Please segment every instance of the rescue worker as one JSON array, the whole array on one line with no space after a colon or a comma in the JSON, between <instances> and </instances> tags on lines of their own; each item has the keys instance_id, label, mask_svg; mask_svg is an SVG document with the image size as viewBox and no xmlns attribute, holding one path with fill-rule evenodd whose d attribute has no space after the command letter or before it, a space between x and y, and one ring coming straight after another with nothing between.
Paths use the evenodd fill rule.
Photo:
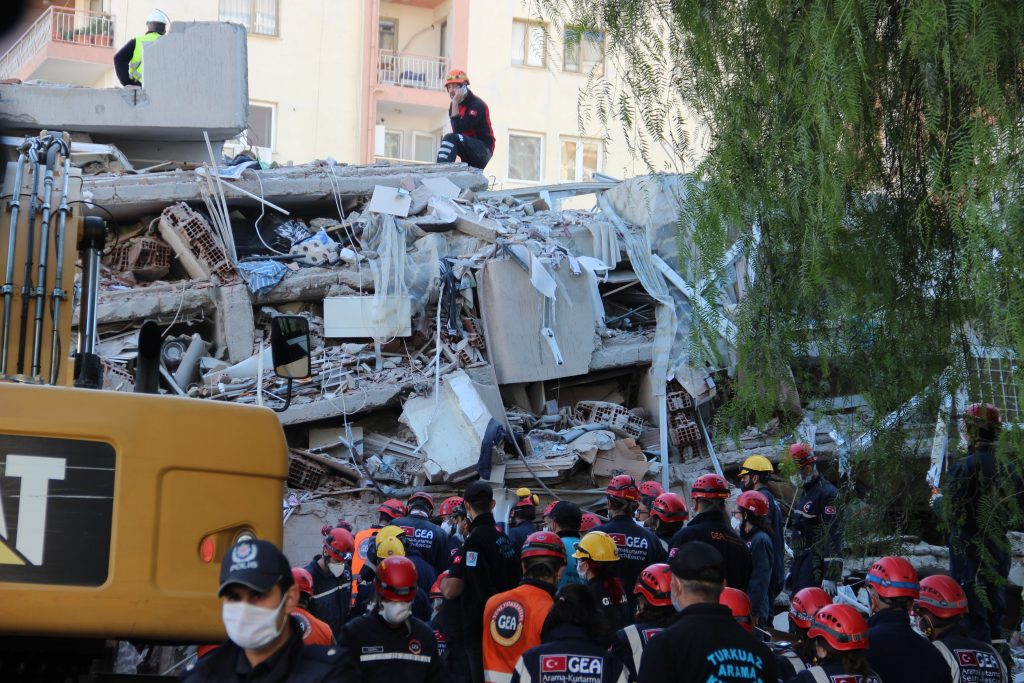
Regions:
<instances>
[{"instance_id":1,"label":"rescue worker","mask_svg":"<svg viewBox=\"0 0 1024 683\"><path fill-rule=\"evenodd\" d=\"M820 609L814 616L808 635L813 641L818 664L800 672L791 680L795 683L828 683L832 682L853 683L882 683L879 678L864 656L865 649L869 647L869 629L862 616L853 606L842 604L831 604ZM894 680L918 681L923 679L892 679Z\"/></svg>"},{"instance_id":2,"label":"rescue worker","mask_svg":"<svg viewBox=\"0 0 1024 683\"><path fill-rule=\"evenodd\" d=\"M408 547L415 549L434 569L435 575L446 570L450 566L452 557L450 541L447 534L441 527L430 520L434 510L434 504L431 494L422 491L418 491L410 496L406 502L408 514L392 521L391 524L401 527L405 530Z\"/></svg>"},{"instance_id":3,"label":"rescue worker","mask_svg":"<svg viewBox=\"0 0 1024 683\"><path fill-rule=\"evenodd\" d=\"M599 608L613 633L631 623L632 610L626 597L624 587L615 566L620 560L617 546L608 534L598 530L594 530L585 534L576 547L573 555L576 559L579 573L594 596Z\"/></svg>"},{"instance_id":4,"label":"rescue worker","mask_svg":"<svg viewBox=\"0 0 1024 683\"><path fill-rule=\"evenodd\" d=\"M1016 506L1023 506L1024 485L1014 465L1001 462L995 453L1001 427L1000 413L994 405L975 403L965 409L963 419L968 441L968 452L949 469L944 486L949 533L950 575L964 588L970 608L966 618L967 633L974 639L993 643L1003 654L1007 650L1000 627L1005 608L1005 585L1010 569L1010 556L1006 533L1012 527L1013 517L1007 502L1016 497ZM994 512L987 515L984 525L979 525L979 507L985 498Z\"/></svg>"},{"instance_id":5,"label":"rescue worker","mask_svg":"<svg viewBox=\"0 0 1024 683\"><path fill-rule=\"evenodd\" d=\"M310 602L310 612L329 626L336 639L341 628L348 619L352 600L352 578L349 565L353 557L354 541L352 536L347 530L333 527L323 539L322 553L314 557L304 568L312 578L312 598Z\"/></svg>"},{"instance_id":6,"label":"rescue worker","mask_svg":"<svg viewBox=\"0 0 1024 683\"><path fill-rule=\"evenodd\" d=\"M468 486L464 495L469 522L468 534L460 552L455 556L447 578L440 587L447 599L459 599L459 612L462 629L462 647L467 657L470 679L474 683L483 683L482 641L483 635L483 613L487 601L493 595L510 589L519 583L520 569L516 560L517 554L507 536L497 528L492 510L495 504L491 485L484 481L475 481Z\"/></svg>"},{"instance_id":7,"label":"rescue worker","mask_svg":"<svg viewBox=\"0 0 1024 683\"><path fill-rule=\"evenodd\" d=\"M943 575L933 575L920 580L920 595L913 606L918 630L925 635L940 652L950 669L953 683L1008 683L1009 677L1007 669L1001 657L991 645L973 638L967 634L960 620L970 612L966 592L953 578Z\"/></svg>"},{"instance_id":8,"label":"rescue worker","mask_svg":"<svg viewBox=\"0 0 1024 683\"><path fill-rule=\"evenodd\" d=\"M644 526L650 526L649 522L651 506L656 498L664 492L663 486L655 481L645 481L640 483L638 488L640 496L636 512L635 518L638 523Z\"/></svg>"},{"instance_id":9,"label":"rescue worker","mask_svg":"<svg viewBox=\"0 0 1024 683\"><path fill-rule=\"evenodd\" d=\"M737 498L737 509L740 537L746 543L751 555L752 569L747 591L752 606L755 625L765 627L771 624L773 599L770 582L773 575L774 559L773 531L768 520L770 509L768 499L759 491L750 490L743 493Z\"/></svg>"},{"instance_id":10,"label":"rescue worker","mask_svg":"<svg viewBox=\"0 0 1024 683\"><path fill-rule=\"evenodd\" d=\"M359 677L352 674L353 660L344 648L304 645L298 621L289 614L298 606L299 594L287 559L271 542L262 540L243 540L228 549L222 561L218 594L222 601L222 618L229 640L187 667L180 680L190 683L225 683L254 681L293 681L297 683L359 683Z\"/></svg>"},{"instance_id":11,"label":"rescue worker","mask_svg":"<svg viewBox=\"0 0 1024 683\"><path fill-rule=\"evenodd\" d=\"M749 633L753 633L753 624L751 602L749 596L744 592L734 588L725 587L720 595L719 603L729 608L734 619Z\"/></svg>"},{"instance_id":12,"label":"rescue worker","mask_svg":"<svg viewBox=\"0 0 1024 683\"><path fill-rule=\"evenodd\" d=\"M551 527L551 519L550 514L558 503L560 501L556 500L549 503L545 508L542 514L542 523L544 530L553 531Z\"/></svg>"},{"instance_id":13,"label":"rescue worker","mask_svg":"<svg viewBox=\"0 0 1024 683\"><path fill-rule=\"evenodd\" d=\"M379 599L372 612L355 618L344 627L338 641L358 658L357 670L363 681L389 681L404 683L448 683L448 675L439 653L433 630L429 625L412 615L412 602L418 590L416 568L408 558L398 556L383 559L377 569L375 589Z\"/></svg>"},{"instance_id":14,"label":"rescue worker","mask_svg":"<svg viewBox=\"0 0 1024 683\"><path fill-rule=\"evenodd\" d=\"M306 569L301 567L292 567L293 580L299 591L299 599L297 607L290 613L297 619L304 644L311 645L323 645L328 646L337 644L329 625L316 617L309 612L309 604L313 594L312 577Z\"/></svg>"},{"instance_id":15,"label":"rescue worker","mask_svg":"<svg viewBox=\"0 0 1024 683\"><path fill-rule=\"evenodd\" d=\"M767 518L772 530L773 553L772 558L773 562L770 583L770 601L774 604L775 598L781 593L785 583L785 557L784 520L781 506L769 484L773 477L774 469L771 461L763 455L752 455L744 461L739 472L740 487L742 491L759 491L769 502L769 511Z\"/></svg>"},{"instance_id":16,"label":"rescue worker","mask_svg":"<svg viewBox=\"0 0 1024 683\"><path fill-rule=\"evenodd\" d=\"M707 543L715 547L724 559L724 573L727 585L745 591L749 586L752 564L750 551L731 526L725 510L725 501L729 496L729 486L725 479L717 474L706 474L698 478L691 488L691 498L697 514L673 536L670 542L670 558L683 554L685 544L696 541Z\"/></svg>"},{"instance_id":17,"label":"rescue worker","mask_svg":"<svg viewBox=\"0 0 1024 683\"><path fill-rule=\"evenodd\" d=\"M788 615L789 631L794 640L789 646L775 650L779 667L779 681L787 681L813 663L817 655L812 641L806 634L811 625L814 614L824 606L832 604L832 598L821 589L816 587L810 587L801 590L792 597Z\"/></svg>"},{"instance_id":18,"label":"rescue worker","mask_svg":"<svg viewBox=\"0 0 1024 683\"><path fill-rule=\"evenodd\" d=\"M459 496L452 496L445 499L440 506L439 511L442 521L440 525L443 530L448 534L452 543L456 548L461 545L463 538L457 527L456 521L451 518L453 514L458 508L464 512L465 506L463 498Z\"/></svg>"},{"instance_id":19,"label":"rescue worker","mask_svg":"<svg viewBox=\"0 0 1024 683\"><path fill-rule=\"evenodd\" d=\"M542 644L525 651L516 663L510 683L608 683L627 683L627 671L623 663L608 651L605 644L610 635L592 595L584 586L570 585L561 590L543 625L541 636Z\"/></svg>"},{"instance_id":20,"label":"rescue worker","mask_svg":"<svg viewBox=\"0 0 1024 683\"><path fill-rule=\"evenodd\" d=\"M517 661L524 651L541 644L541 628L553 603L556 589L566 564L565 548L561 539L553 532L539 531L528 536L521 550L521 564L523 577L518 587L492 596L485 605L483 645L484 675L486 683L509 683Z\"/></svg>"},{"instance_id":21,"label":"rescue worker","mask_svg":"<svg viewBox=\"0 0 1024 683\"><path fill-rule=\"evenodd\" d=\"M725 584L725 559L715 547L702 541L688 542L684 552L677 553L669 562L673 575L671 582L672 603L679 611L668 626L648 643L642 655L638 679L639 683L706 683L710 681L757 683L777 683L776 662L768 647L741 627L733 617L728 607L718 603Z\"/></svg>"},{"instance_id":22,"label":"rescue worker","mask_svg":"<svg viewBox=\"0 0 1024 683\"><path fill-rule=\"evenodd\" d=\"M429 594L430 589L438 575L428 561L420 555L417 549L412 543L405 528L398 526L390 525L379 531L375 538L376 544L376 554L378 562L391 555L401 555L410 559L417 568L418 583L419 587ZM382 546L389 538L401 546L401 551L397 550L392 543L387 543L383 549Z\"/></svg>"},{"instance_id":23,"label":"rescue worker","mask_svg":"<svg viewBox=\"0 0 1024 683\"><path fill-rule=\"evenodd\" d=\"M593 529L608 534L618 548L618 562L613 565L612 570L621 582L622 586L634 586L639 575L647 566L664 561L666 555L657 537L653 532L637 524L633 517L640 495L634 479L629 474L622 474L611 478L605 492L607 498L609 520ZM632 595L627 595L630 614L635 608ZM613 624L613 631L624 626Z\"/></svg>"},{"instance_id":24,"label":"rescue worker","mask_svg":"<svg viewBox=\"0 0 1024 683\"><path fill-rule=\"evenodd\" d=\"M569 584L585 584L578 572L577 561L574 555L575 549L580 540L580 527L582 516L581 510L577 504L570 501L558 501L549 514L549 526L551 531L559 536L563 543L567 558L567 563L559 583L559 588Z\"/></svg>"},{"instance_id":25,"label":"rescue worker","mask_svg":"<svg viewBox=\"0 0 1024 683\"><path fill-rule=\"evenodd\" d=\"M601 518L596 514L588 512L584 512L581 517L580 532L581 534L585 534L594 529L602 523Z\"/></svg>"},{"instance_id":26,"label":"rescue worker","mask_svg":"<svg viewBox=\"0 0 1024 683\"><path fill-rule=\"evenodd\" d=\"M440 163L454 162L457 158L475 168L484 169L491 158L496 144L487 105L468 88L470 82L465 70L453 69L445 76L445 88L450 98L450 110L449 114L452 132L443 136L436 161Z\"/></svg>"},{"instance_id":27,"label":"rescue worker","mask_svg":"<svg viewBox=\"0 0 1024 683\"><path fill-rule=\"evenodd\" d=\"M914 681L918 683L950 683L951 672L938 650L911 628L909 612L919 596L919 585L916 572L911 564L904 558L888 556L880 559L872 565L866 577L866 586L870 602L868 661L882 681Z\"/></svg>"},{"instance_id":28,"label":"rescue worker","mask_svg":"<svg viewBox=\"0 0 1024 683\"><path fill-rule=\"evenodd\" d=\"M170 21L167 15L159 9L155 9L146 17L146 33L136 37L126 43L114 56L114 69L120 83L124 86L134 86L141 87L143 79L143 51L144 45L156 41L165 34Z\"/></svg>"},{"instance_id":29,"label":"rescue worker","mask_svg":"<svg viewBox=\"0 0 1024 683\"><path fill-rule=\"evenodd\" d=\"M626 664L630 681L636 681L643 651L650 639L662 631L676 614L671 598L671 569L667 564L659 563L646 568L638 579L634 590L637 606L635 614L635 622L616 632L611 651L615 654Z\"/></svg>"},{"instance_id":30,"label":"rescue worker","mask_svg":"<svg viewBox=\"0 0 1024 683\"><path fill-rule=\"evenodd\" d=\"M518 549L522 547L527 537L538 530L535 523L536 507L539 503L539 497L532 493L529 488L523 487L516 490L516 494L519 498L510 512L510 519L507 534L514 547Z\"/></svg>"},{"instance_id":31,"label":"rescue worker","mask_svg":"<svg viewBox=\"0 0 1024 683\"><path fill-rule=\"evenodd\" d=\"M419 557L417 562L405 555L406 548L400 539L403 532L400 528L388 526L379 532L372 547L363 570L355 603L351 611L351 616L360 615L372 611L375 603L381 598L376 592L377 576L381 561L391 557L404 557L412 562L415 567L423 567L428 574L427 578L436 579L429 565ZM412 600L412 614L422 621L429 621L432 613L429 592L432 582L424 586L417 571L417 591Z\"/></svg>"},{"instance_id":32,"label":"rescue worker","mask_svg":"<svg viewBox=\"0 0 1024 683\"><path fill-rule=\"evenodd\" d=\"M404 504L396 499L388 499L377 508L378 518L377 523L357 533L354 538L355 550L352 565L352 572L355 577L359 576L367 557L373 538L379 530L395 519L405 516L406 512Z\"/></svg>"},{"instance_id":33,"label":"rescue worker","mask_svg":"<svg viewBox=\"0 0 1024 683\"><path fill-rule=\"evenodd\" d=\"M834 597L837 591L837 582L842 578L842 543L841 528L837 513L836 500L838 492L835 486L819 474L817 467L818 457L807 443L796 443L791 446L790 455L800 469L802 492L798 502L791 512L790 525L794 555L786 585L794 593L808 586L818 586Z\"/></svg>"},{"instance_id":34,"label":"rescue worker","mask_svg":"<svg viewBox=\"0 0 1024 683\"><path fill-rule=\"evenodd\" d=\"M650 511L650 517L648 525L658 538L667 556L671 548L670 543L671 539L683 526L689 517L689 513L684 499L676 493L667 492L658 496L652 503Z\"/></svg>"}]
</instances>

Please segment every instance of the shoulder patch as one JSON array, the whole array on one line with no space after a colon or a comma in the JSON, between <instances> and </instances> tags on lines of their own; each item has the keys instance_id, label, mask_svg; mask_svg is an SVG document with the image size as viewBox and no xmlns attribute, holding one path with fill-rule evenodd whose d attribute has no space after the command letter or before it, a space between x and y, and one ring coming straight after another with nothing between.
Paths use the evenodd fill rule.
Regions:
<instances>
[{"instance_id":1,"label":"shoulder patch","mask_svg":"<svg viewBox=\"0 0 1024 683\"><path fill-rule=\"evenodd\" d=\"M522 604L515 600L506 600L497 606L491 616L488 629L491 636L498 644L507 647L511 646L518 642L523 632L525 617L525 610Z\"/></svg>"},{"instance_id":2,"label":"shoulder patch","mask_svg":"<svg viewBox=\"0 0 1024 683\"><path fill-rule=\"evenodd\" d=\"M837 510L835 506L833 505L829 505L824 508L824 514L829 515L835 515Z\"/></svg>"},{"instance_id":3,"label":"shoulder patch","mask_svg":"<svg viewBox=\"0 0 1024 683\"><path fill-rule=\"evenodd\" d=\"M478 553L474 551L470 551L466 553L466 561L465 563L467 567L476 567L478 559Z\"/></svg>"}]
</instances>

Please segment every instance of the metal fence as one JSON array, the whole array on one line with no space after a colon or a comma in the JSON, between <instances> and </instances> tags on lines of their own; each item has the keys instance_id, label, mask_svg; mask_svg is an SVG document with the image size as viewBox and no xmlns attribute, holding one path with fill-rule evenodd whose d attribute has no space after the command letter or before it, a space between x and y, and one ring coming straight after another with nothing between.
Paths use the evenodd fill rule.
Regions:
<instances>
[{"instance_id":1,"label":"metal fence","mask_svg":"<svg viewBox=\"0 0 1024 683\"><path fill-rule=\"evenodd\" d=\"M380 51L378 62L378 85L394 85L433 90L439 90L443 88L444 77L449 67L449 58L440 56L424 56L385 51Z\"/></svg>"},{"instance_id":2,"label":"metal fence","mask_svg":"<svg viewBox=\"0 0 1024 683\"><path fill-rule=\"evenodd\" d=\"M113 47L114 25L114 18L109 14L52 7L41 14L0 59L0 79L15 78L20 69L50 42L66 43L104 47Z\"/></svg>"}]
</instances>

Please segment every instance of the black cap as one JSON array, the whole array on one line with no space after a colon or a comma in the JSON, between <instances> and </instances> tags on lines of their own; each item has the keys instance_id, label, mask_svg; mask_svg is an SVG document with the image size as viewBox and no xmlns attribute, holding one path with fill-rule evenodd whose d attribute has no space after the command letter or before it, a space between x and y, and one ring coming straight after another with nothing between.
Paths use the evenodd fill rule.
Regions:
<instances>
[{"instance_id":1,"label":"black cap","mask_svg":"<svg viewBox=\"0 0 1024 683\"><path fill-rule=\"evenodd\" d=\"M582 521L582 510L576 503L562 500L556 503L550 513L551 519L563 529L579 529Z\"/></svg>"},{"instance_id":2,"label":"black cap","mask_svg":"<svg viewBox=\"0 0 1024 683\"><path fill-rule=\"evenodd\" d=\"M463 497L466 502L478 505L481 503L493 501L493 490L490 484L482 480L478 480L470 484L466 489Z\"/></svg>"},{"instance_id":3,"label":"black cap","mask_svg":"<svg viewBox=\"0 0 1024 683\"><path fill-rule=\"evenodd\" d=\"M674 575L683 580L701 581L719 583L724 580L724 559L720 552L712 545L699 541L692 541L686 543L678 548L675 555L669 561L670 567Z\"/></svg>"},{"instance_id":4,"label":"black cap","mask_svg":"<svg viewBox=\"0 0 1024 683\"><path fill-rule=\"evenodd\" d=\"M222 561L218 597L222 596L226 587L232 584L240 584L262 593L268 592L276 584L281 583L284 588L288 588L293 582L290 564L285 556L273 543L263 540L242 540L227 551Z\"/></svg>"}]
</instances>

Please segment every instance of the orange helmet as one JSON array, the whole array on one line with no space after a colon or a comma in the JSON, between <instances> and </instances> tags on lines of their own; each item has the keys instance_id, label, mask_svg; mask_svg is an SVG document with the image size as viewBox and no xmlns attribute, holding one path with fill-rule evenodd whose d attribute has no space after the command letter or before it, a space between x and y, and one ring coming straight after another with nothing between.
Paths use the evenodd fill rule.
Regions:
<instances>
[{"instance_id":1,"label":"orange helmet","mask_svg":"<svg viewBox=\"0 0 1024 683\"><path fill-rule=\"evenodd\" d=\"M968 613L968 602L963 588L951 577L944 575L933 575L920 580L920 594L915 603L916 608L925 610L941 619L949 619Z\"/></svg>"},{"instance_id":2,"label":"orange helmet","mask_svg":"<svg viewBox=\"0 0 1024 683\"><path fill-rule=\"evenodd\" d=\"M749 632L753 631L751 616L751 605L749 597L745 592L735 588L729 587L725 587L720 595L720 604L728 606L733 616L742 627Z\"/></svg>"},{"instance_id":3,"label":"orange helmet","mask_svg":"<svg viewBox=\"0 0 1024 683\"><path fill-rule=\"evenodd\" d=\"M458 69L452 69L445 75L444 84L446 86L450 84L463 85L461 84L469 85L469 80L468 75L464 70Z\"/></svg>"},{"instance_id":4,"label":"orange helmet","mask_svg":"<svg viewBox=\"0 0 1024 683\"><path fill-rule=\"evenodd\" d=\"M853 606L842 604L832 604L821 608L814 616L808 635L809 638L822 637L834 650L845 651L864 649L868 648L868 624L860 613Z\"/></svg>"}]
</instances>

